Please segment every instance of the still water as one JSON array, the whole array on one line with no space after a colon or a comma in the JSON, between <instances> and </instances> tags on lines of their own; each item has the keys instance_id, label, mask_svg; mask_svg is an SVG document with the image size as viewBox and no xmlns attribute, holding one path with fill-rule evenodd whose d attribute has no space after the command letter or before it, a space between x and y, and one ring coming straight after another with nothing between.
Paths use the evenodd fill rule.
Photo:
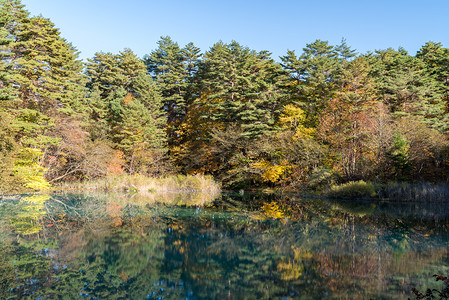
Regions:
<instances>
[{"instance_id":1,"label":"still water","mask_svg":"<svg viewBox=\"0 0 449 300\"><path fill-rule=\"evenodd\" d=\"M51 299L55 298L80 299L343 299L406 299L413 296L412 289L442 288L441 283L435 282L433 274L448 275L449 205L444 204L330 201L317 199L301 199L293 196L267 197L252 195L224 194L218 199L208 199L200 195L160 195L149 197L114 194L53 194L49 195L26 195L0 198L0 298Z\"/></svg>"}]
</instances>

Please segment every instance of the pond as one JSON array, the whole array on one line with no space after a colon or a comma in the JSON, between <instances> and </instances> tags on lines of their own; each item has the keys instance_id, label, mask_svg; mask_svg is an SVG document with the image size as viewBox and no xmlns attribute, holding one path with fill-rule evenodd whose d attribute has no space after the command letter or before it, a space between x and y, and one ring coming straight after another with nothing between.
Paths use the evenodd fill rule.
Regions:
<instances>
[{"instance_id":1,"label":"pond","mask_svg":"<svg viewBox=\"0 0 449 300\"><path fill-rule=\"evenodd\" d=\"M196 195L159 196L150 198L119 194L65 194L12 196L0 198L0 298L128 299L348 299L406 299L413 296L412 289L441 288L441 283L435 281L432 274L449 274L448 244L449 232L449 206L443 203L402 203L346 201L332 201L316 199L301 199L294 196L272 197L247 194L224 194L218 199L207 201Z\"/></svg>"}]
</instances>

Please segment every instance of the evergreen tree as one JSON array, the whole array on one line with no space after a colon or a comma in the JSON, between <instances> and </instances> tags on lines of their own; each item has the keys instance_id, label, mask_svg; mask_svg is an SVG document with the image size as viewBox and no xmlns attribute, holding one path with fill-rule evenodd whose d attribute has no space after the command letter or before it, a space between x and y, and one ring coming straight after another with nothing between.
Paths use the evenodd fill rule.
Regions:
<instances>
[{"instance_id":1,"label":"evergreen tree","mask_svg":"<svg viewBox=\"0 0 449 300\"><path fill-rule=\"evenodd\" d=\"M197 75L198 69L202 55L201 50L192 43L188 43L182 50L185 61L184 62L184 66L187 77L186 82L187 80L186 92L184 96L185 103L186 107L186 114L188 113L189 107L196 98L198 98L198 88Z\"/></svg>"},{"instance_id":2,"label":"evergreen tree","mask_svg":"<svg viewBox=\"0 0 449 300\"><path fill-rule=\"evenodd\" d=\"M8 51L0 51L0 107L8 106L5 103L13 98L12 95L11 87L8 87L7 82L11 79L9 74L10 70L10 65L6 61L12 54ZM9 36L9 33L6 28L6 25L10 23L12 18L11 12L6 6L7 0L0 0L0 45L3 49L7 48L13 41Z\"/></svg>"},{"instance_id":3,"label":"evergreen tree","mask_svg":"<svg viewBox=\"0 0 449 300\"><path fill-rule=\"evenodd\" d=\"M445 126L439 121L445 108L438 88L438 84L434 77L427 72L424 64L420 59L410 56L402 47L398 51L391 49L377 51L374 57L373 68L373 76L376 80L379 96L389 108L391 112L397 116L413 115L418 117L430 127L440 127Z\"/></svg>"},{"instance_id":4,"label":"evergreen tree","mask_svg":"<svg viewBox=\"0 0 449 300\"><path fill-rule=\"evenodd\" d=\"M98 52L100 53L95 53L93 58L88 60L86 68L86 75L88 78L87 87L91 92L95 89L97 89L102 99L108 98L111 93L121 85L118 83L125 81L120 74L120 72L116 57L111 53L106 53Z\"/></svg>"},{"instance_id":5,"label":"evergreen tree","mask_svg":"<svg viewBox=\"0 0 449 300\"><path fill-rule=\"evenodd\" d=\"M352 59L356 56L356 50L352 49L351 48L348 44L347 46L346 40L344 38L341 40L341 44L335 47L335 51L336 50L338 54L343 60L348 61Z\"/></svg>"},{"instance_id":6,"label":"evergreen tree","mask_svg":"<svg viewBox=\"0 0 449 300\"><path fill-rule=\"evenodd\" d=\"M402 180L406 179L409 174L410 169L410 165L409 152L410 146L407 140L405 140L401 134L397 133L394 138L393 144L390 150L387 154L391 161L391 164L393 168L392 171L395 178L396 179Z\"/></svg>"},{"instance_id":7,"label":"evergreen tree","mask_svg":"<svg viewBox=\"0 0 449 300\"><path fill-rule=\"evenodd\" d=\"M291 104L299 101L301 94L300 85L304 80L305 69L305 65L301 58L297 56L294 50L288 50L286 55L279 58L282 60L281 66L283 67L284 73L282 77L281 76L281 81L285 90L283 93L283 97L286 101L285 100L286 104Z\"/></svg>"},{"instance_id":8,"label":"evergreen tree","mask_svg":"<svg viewBox=\"0 0 449 300\"><path fill-rule=\"evenodd\" d=\"M14 177L12 176L12 170L14 163L14 158L12 154L17 147L14 138L14 132L11 124L14 120L11 114L11 109L13 106L13 92L11 88L7 83L10 79L9 71L10 67L7 60L11 53L0 51L0 183L0 194L7 191L10 191L14 185ZM7 0L0 0L0 48L7 48L9 44L14 41L8 37L8 32L5 27L5 26L11 22L12 17L11 12L6 6Z\"/></svg>"},{"instance_id":9,"label":"evergreen tree","mask_svg":"<svg viewBox=\"0 0 449 300\"><path fill-rule=\"evenodd\" d=\"M185 61L184 62L185 68L187 75L188 80L191 81L195 76L198 70L198 66L200 61L200 59L202 56L200 48L196 47L193 43L188 43L182 50L183 56Z\"/></svg>"},{"instance_id":10,"label":"evergreen tree","mask_svg":"<svg viewBox=\"0 0 449 300\"><path fill-rule=\"evenodd\" d=\"M90 114L88 120L87 130L90 134L91 140L106 139L110 130L109 125L107 121L108 115L108 104L101 96L100 86L95 85L93 88L91 88L87 96L87 100L89 104Z\"/></svg>"},{"instance_id":11,"label":"evergreen tree","mask_svg":"<svg viewBox=\"0 0 449 300\"><path fill-rule=\"evenodd\" d=\"M147 172L154 167L154 162L163 158L165 151L165 138L164 127L166 120L162 112L162 99L152 79L147 73L146 65L128 48L116 55L98 53L89 62L86 73L89 78L88 86L90 90L89 99L91 111L90 133L92 139L100 139L107 138L112 141L115 149L120 151L124 154L125 162L125 167L129 173L142 172Z\"/></svg>"},{"instance_id":12,"label":"evergreen tree","mask_svg":"<svg viewBox=\"0 0 449 300\"><path fill-rule=\"evenodd\" d=\"M434 88L436 93L440 94L441 101L436 101L440 103L439 107L434 114L437 117L431 120L434 122L433 127L445 132L449 131L448 118L449 96L449 49L442 47L441 43L428 42L419 50L416 56L424 62L427 75L428 75L435 79L436 81Z\"/></svg>"},{"instance_id":13,"label":"evergreen tree","mask_svg":"<svg viewBox=\"0 0 449 300\"><path fill-rule=\"evenodd\" d=\"M446 97L446 102L449 103L449 48L444 48L441 43L428 42L419 50L416 56L424 61L428 70L431 75L435 76L440 83L442 87L444 93Z\"/></svg>"},{"instance_id":14,"label":"evergreen tree","mask_svg":"<svg viewBox=\"0 0 449 300\"><path fill-rule=\"evenodd\" d=\"M177 137L176 130L186 113L186 106L185 99L188 75L185 66L185 53L189 50L183 51L169 36L164 36L158 43L158 48L147 55L144 58L148 71L156 83L164 100L164 110L166 111L167 123L167 133L170 143L175 143ZM195 50L191 44L190 49L190 58L191 62L190 67L193 67L192 63L195 58Z\"/></svg>"},{"instance_id":15,"label":"evergreen tree","mask_svg":"<svg viewBox=\"0 0 449 300\"><path fill-rule=\"evenodd\" d=\"M286 82L287 88L287 92L292 95L288 97L290 102L300 107L306 112L307 124L308 127L316 127L318 124L318 116L325 107L330 99L332 99L336 87L335 80L339 77L340 66L345 58L339 57L339 53L344 56L351 57L353 55L349 48L343 43L340 48L329 45L327 41L318 40L313 43L306 45L301 56L297 57L294 51L288 51L287 56L281 57L283 69L291 76L290 80Z\"/></svg>"},{"instance_id":16,"label":"evergreen tree","mask_svg":"<svg viewBox=\"0 0 449 300\"><path fill-rule=\"evenodd\" d=\"M217 43L206 53L200 66L199 75L202 95L207 95L207 101L203 104L209 106L211 112L209 117L225 126L236 125L243 129L242 134L249 137L253 137L272 132L280 110L277 91L277 77L280 72L279 66L270 58L270 53L264 51L256 52L242 46L235 41L229 44Z\"/></svg>"},{"instance_id":17,"label":"evergreen tree","mask_svg":"<svg viewBox=\"0 0 449 300\"><path fill-rule=\"evenodd\" d=\"M194 167L194 172L208 171L214 173L228 184L253 181L257 169L250 164L258 157L259 152L255 151L255 142L264 135L270 134L276 131L275 124L280 112L280 104L277 91L278 85L277 78L280 72L280 66L272 60L269 53L265 51L257 52L242 46L236 42L228 44L219 41L205 54L200 64L197 78L200 95L193 104L187 117L188 121L201 124L197 126L186 124L185 129L189 132L190 136L182 146L181 156L178 160L184 165ZM245 174L252 178L244 179Z\"/></svg>"},{"instance_id":18,"label":"evergreen tree","mask_svg":"<svg viewBox=\"0 0 449 300\"><path fill-rule=\"evenodd\" d=\"M11 44L10 51L14 54L11 63L14 73L14 83L18 88L19 97L25 107L29 109L35 109L43 113L55 116L59 111L68 114L74 114L74 108L82 107L79 103L84 96L81 88L82 80L82 64L77 59L77 55L73 47L61 38L59 32L49 20L41 17L32 17L18 27L16 32L11 32L15 37L15 42Z\"/></svg>"},{"instance_id":19,"label":"evergreen tree","mask_svg":"<svg viewBox=\"0 0 449 300\"><path fill-rule=\"evenodd\" d=\"M2 83L11 90L10 95L15 97L14 105L9 105L9 111L12 121L10 126L13 130L13 136L18 145L16 152L20 159L13 165L13 170L23 170L15 173L24 186L30 188L45 187L40 184L34 185L30 180L43 183L42 175L45 170L48 177L52 175L47 170L42 168L42 164L57 161L59 165L72 155L73 151L69 146L64 154L59 151L64 136L58 135L63 131L62 126L73 128L74 123L80 128L86 114L86 109L83 84L82 64L77 58L77 53L75 48L60 37L60 33L51 21L42 17L29 17L27 12L19 1L6 1L2 3L2 8L6 8L11 17L3 28L7 30L7 34L13 41L4 47L5 52L9 57L2 60L3 64L7 68L9 75ZM23 167L29 168L30 174L36 174L27 179L20 174L25 172ZM61 121L68 119L73 120L72 125L65 122L61 126ZM66 145L71 145L73 141L66 141ZM74 140L79 138L73 135Z\"/></svg>"}]
</instances>

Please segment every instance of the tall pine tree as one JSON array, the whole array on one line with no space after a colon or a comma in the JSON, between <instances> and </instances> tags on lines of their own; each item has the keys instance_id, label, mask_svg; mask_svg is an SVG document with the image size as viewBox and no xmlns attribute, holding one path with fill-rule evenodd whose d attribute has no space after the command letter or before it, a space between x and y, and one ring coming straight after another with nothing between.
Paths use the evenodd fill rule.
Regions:
<instances>
[{"instance_id":1,"label":"tall pine tree","mask_svg":"<svg viewBox=\"0 0 449 300\"><path fill-rule=\"evenodd\" d=\"M110 53L97 53L93 59L89 60L86 73L89 78L88 86L90 90L89 99L91 111L90 134L93 139L108 139L113 142L114 148L124 154L125 163L124 168L130 173L140 172L147 173L158 169L157 163L161 163L165 153L165 146L166 137L164 131L166 120L162 110L162 98L150 75L147 74L147 69L143 61L136 56L131 50L127 49L115 55Z\"/></svg>"},{"instance_id":2,"label":"tall pine tree","mask_svg":"<svg viewBox=\"0 0 449 300\"><path fill-rule=\"evenodd\" d=\"M164 36L158 43L158 48L144 57L145 62L147 66L149 74L152 76L158 87L164 100L164 110L166 111L167 123L167 133L170 143L175 145L177 137L176 131L180 123L186 115L186 104L185 99L188 75L185 65L185 53L187 52L182 50L177 43L173 41L169 36ZM193 62L196 58L195 50L192 45L190 48L190 66L192 72Z\"/></svg>"},{"instance_id":3,"label":"tall pine tree","mask_svg":"<svg viewBox=\"0 0 449 300\"><path fill-rule=\"evenodd\" d=\"M257 52L245 47L234 41L227 45L222 42L216 43L209 51L205 53L204 58L200 65L199 75L201 95L205 95L203 105L210 106L210 118L226 127L231 125L242 128L242 134L249 137L253 137L272 132L280 110L277 91L277 77L280 73L280 68L271 58L269 53L265 51Z\"/></svg>"}]
</instances>

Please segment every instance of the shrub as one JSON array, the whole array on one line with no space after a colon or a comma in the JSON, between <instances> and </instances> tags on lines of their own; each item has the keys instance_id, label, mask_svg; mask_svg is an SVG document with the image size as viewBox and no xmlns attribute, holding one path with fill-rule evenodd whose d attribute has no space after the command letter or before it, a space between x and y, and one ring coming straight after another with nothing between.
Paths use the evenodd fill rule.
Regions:
<instances>
[{"instance_id":1,"label":"shrub","mask_svg":"<svg viewBox=\"0 0 449 300\"><path fill-rule=\"evenodd\" d=\"M349 182L344 184L331 186L331 188L328 194L329 197L338 198L358 198L375 197L376 195L375 186L370 182L366 182L362 180L354 182Z\"/></svg>"},{"instance_id":2,"label":"shrub","mask_svg":"<svg viewBox=\"0 0 449 300\"><path fill-rule=\"evenodd\" d=\"M308 183L309 187L314 188L319 188L328 185L332 182L333 178L332 170L323 167L319 167L313 169L309 177L308 178Z\"/></svg>"}]
</instances>

